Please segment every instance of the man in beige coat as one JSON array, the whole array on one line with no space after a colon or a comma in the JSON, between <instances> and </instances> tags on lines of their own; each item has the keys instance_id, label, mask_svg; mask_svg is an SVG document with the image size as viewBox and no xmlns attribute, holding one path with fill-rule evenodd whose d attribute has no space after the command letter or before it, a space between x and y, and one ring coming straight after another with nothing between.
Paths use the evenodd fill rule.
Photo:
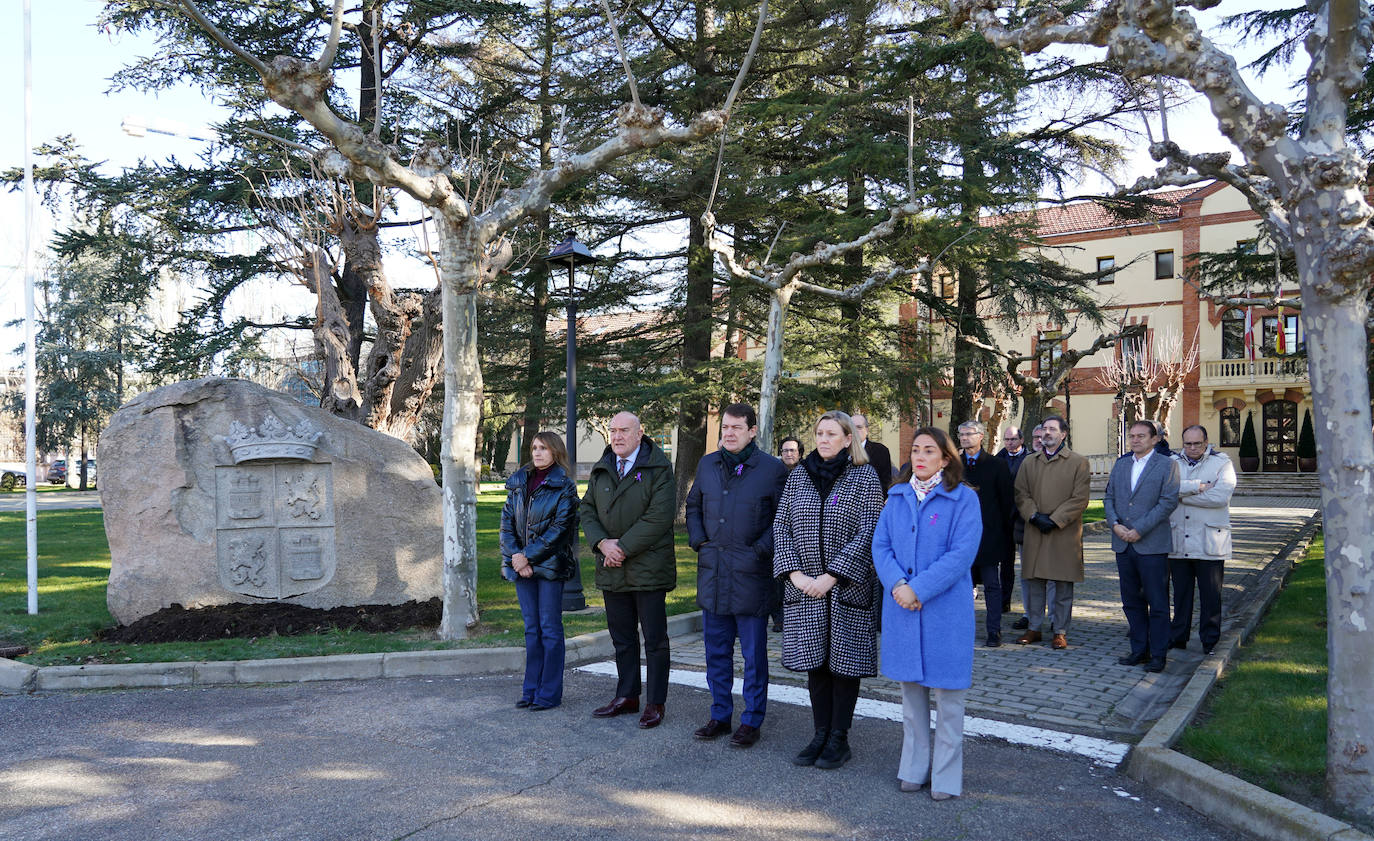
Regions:
<instances>
[{"instance_id":1,"label":"man in beige coat","mask_svg":"<svg viewBox=\"0 0 1374 841\"><path fill-rule=\"evenodd\" d=\"M1028 629L1015 642L1024 645L1040 641L1046 606L1046 585L1053 581L1055 598L1050 609L1053 635L1051 647L1059 651L1067 648L1067 635L1071 621L1074 584L1085 580L1082 541L1082 517L1090 498L1090 468L1086 458L1069 450L1065 445L1068 432L1064 418L1052 414L1042 422L1042 450L1026 458L1017 474L1014 486L1016 505L1026 523L1022 559L1023 596L1029 620Z\"/></svg>"},{"instance_id":2,"label":"man in beige coat","mask_svg":"<svg viewBox=\"0 0 1374 841\"><path fill-rule=\"evenodd\" d=\"M1232 554L1229 502L1237 482L1231 459L1209 446L1207 431L1202 425L1191 425L1182 432L1183 450L1172 457L1179 463L1181 476L1178 506L1171 515L1172 545L1169 560L1174 602L1169 648L1185 649L1191 634L1194 589L1199 593L1199 637L1204 653L1211 654L1219 639L1222 614L1222 587L1225 560Z\"/></svg>"}]
</instances>

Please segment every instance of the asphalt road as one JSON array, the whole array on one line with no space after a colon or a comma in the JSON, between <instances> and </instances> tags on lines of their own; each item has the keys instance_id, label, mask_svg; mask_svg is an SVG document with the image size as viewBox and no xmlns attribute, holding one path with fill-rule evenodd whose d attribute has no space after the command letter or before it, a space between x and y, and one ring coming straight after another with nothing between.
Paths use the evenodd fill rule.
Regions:
<instances>
[{"instance_id":1,"label":"asphalt road","mask_svg":"<svg viewBox=\"0 0 1374 841\"><path fill-rule=\"evenodd\" d=\"M809 710L774 703L760 743L748 750L692 741L691 731L705 720L709 701L704 692L673 685L664 726L640 732L631 716L603 722L588 713L610 696L614 684L606 677L569 671L563 708L537 713L513 709L519 679L512 676L54 694L0 697L0 838L120 841L124 839L423 839L604 839L1009 839L1109 841L1239 839L1231 832L1106 767L1065 755L976 738L965 743L965 796L943 803L895 789L901 725L890 721L859 720L850 734L856 758L837 772L793 767L788 760L810 737Z\"/></svg>"}]
</instances>

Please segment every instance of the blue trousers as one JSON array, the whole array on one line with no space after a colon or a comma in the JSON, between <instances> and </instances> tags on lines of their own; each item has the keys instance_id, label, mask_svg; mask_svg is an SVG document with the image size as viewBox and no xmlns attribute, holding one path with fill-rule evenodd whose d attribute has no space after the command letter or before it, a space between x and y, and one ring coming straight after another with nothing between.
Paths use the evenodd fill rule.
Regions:
<instances>
[{"instance_id":1,"label":"blue trousers","mask_svg":"<svg viewBox=\"0 0 1374 841\"><path fill-rule=\"evenodd\" d=\"M1166 657L1170 634L1168 553L1142 554L1129 544L1125 551L1116 553L1123 610L1127 620L1131 654L1138 655L1147 653L1153 658Z\"/></svg>"},{"instance_id":2,"label":"blue trousers","mask_svg":"<svg viewBox=\"0 0 1374 841\"><path fill-rule=\"evenodd\" d=\"M703 627L708 683L712 698L710 718L730 724L733 717L734 643L738 638L744 663L743 693L744 707L740 722L756 728L761 726L766 713L768 679L767 632L768 617L718 614L703 610Z\"/></svg>"},{"instance_id":3,"label":"blue trousers","mask_svg":"<svg viewBox=\"0 0 1374 841\"><path fill-rule=\"evenodd\" d=\"M525 628L526 657L522 699L546 706L558 706L561 702L565 656L565 639L561 612L564 582L532 577L514 581L519 605Z\"/></svg>"}]
</instances>

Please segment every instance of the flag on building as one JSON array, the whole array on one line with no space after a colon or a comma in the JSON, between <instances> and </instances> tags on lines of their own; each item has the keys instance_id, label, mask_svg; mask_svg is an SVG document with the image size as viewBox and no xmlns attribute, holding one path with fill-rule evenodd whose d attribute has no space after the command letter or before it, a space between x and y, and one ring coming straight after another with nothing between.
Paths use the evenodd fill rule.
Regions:
<instances>
[{"instance_id":1,"label":"flag on building","mask_svg":"<svg viewBox=\"0 0 1374 841\"><path fill-rule=\"evenodd\" d=\"M1244 324L1244 336L1243 336L1245 356L1248 360L1253 361L1256 359L1253 315L1253 308L1247 306L1245 313Z\"/></svg>"},{"instance_id":2,"label":"flag on building","mask_svg":"<svg viewBox=\"0 0 1374 841\"><path fill-rule=\"evenodd\" d=\"M1286 337L1286 320L1284 312L1284 308L1280 306L1277 311L1277 334L1275 342L1275 351L1277 356L1285 356L1288 352Z\"/></svg>"}]
</instances>

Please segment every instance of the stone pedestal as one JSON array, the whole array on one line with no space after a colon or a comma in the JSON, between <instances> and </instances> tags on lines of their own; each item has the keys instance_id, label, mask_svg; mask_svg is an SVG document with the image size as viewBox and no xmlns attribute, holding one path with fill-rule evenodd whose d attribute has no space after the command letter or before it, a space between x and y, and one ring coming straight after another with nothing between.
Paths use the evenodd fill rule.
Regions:
<instances>
[{"instance_id":1,"label":"stone pedestal","mask_svg":"<svg viewBox=\"0 0 1374 841\"><path fill-rule=\"evenodd\" d=\"M204 379L170 385L139 396L115 413L99 441L100 489L112 562L107 601L114 618L123 625L177 602L189 608L229 603L280 600L315 608L425 600L442 594L441 496L428 465L406 443L243 380Z\"/></svg>"}]
</instances>

